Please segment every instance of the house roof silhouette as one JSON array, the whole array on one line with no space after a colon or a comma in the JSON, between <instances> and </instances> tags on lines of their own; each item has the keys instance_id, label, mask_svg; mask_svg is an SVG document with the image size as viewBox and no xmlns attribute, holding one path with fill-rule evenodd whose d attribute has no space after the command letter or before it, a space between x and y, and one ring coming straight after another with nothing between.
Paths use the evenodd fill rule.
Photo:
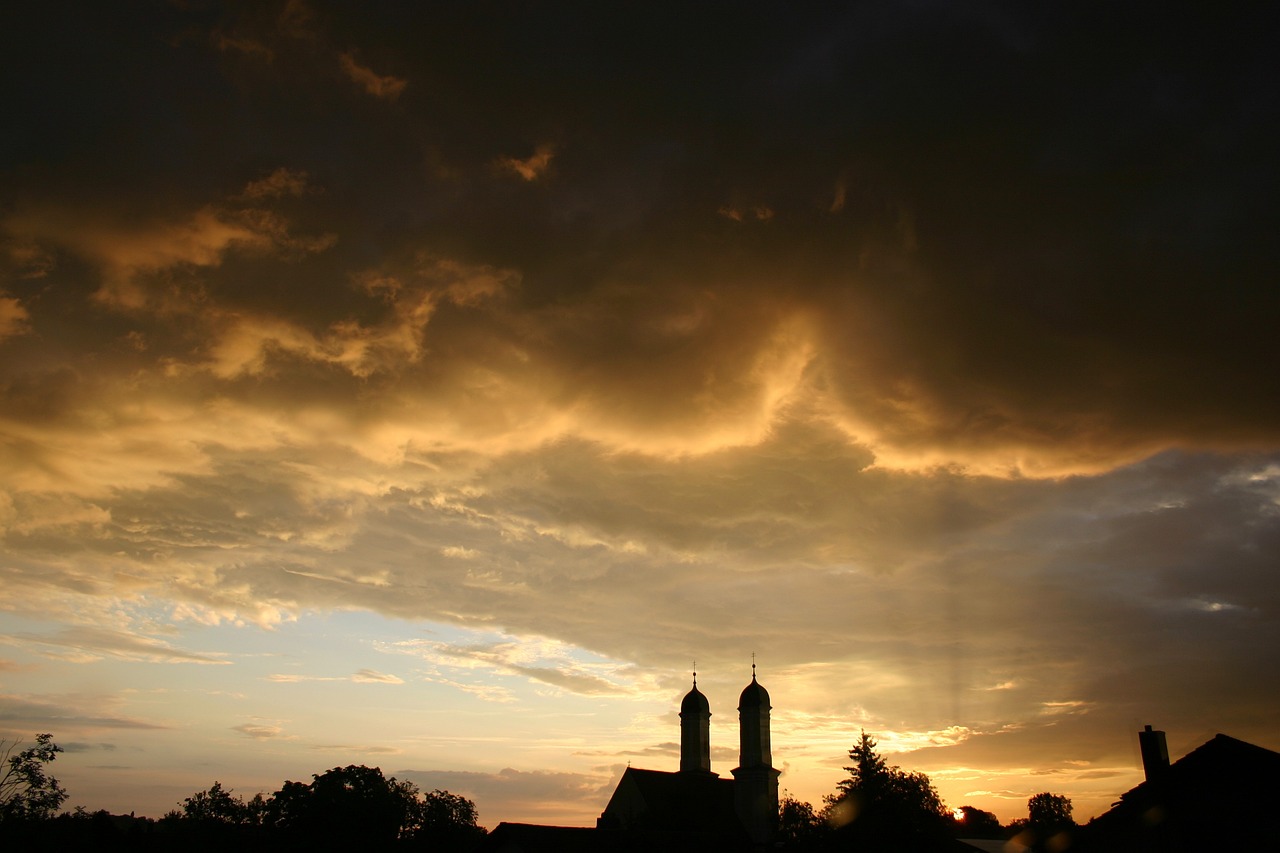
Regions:
<instances>
[{"instance_id":1,"label":"house roof silhouette","mask_svg":"<svg viewBox=\"0 0 1280 853\"><path fill-rule=\"evenodd\" d=\"M1149 779L1123 794L1113 808L1091 821L1078 835L1079 849L1086 851L1118 851L1247 850L1280 849L1280 823L1275 815L1280 798L1280 753L1220 734L1170 765L1149 771Z\"/></svg>"}]
</instances>

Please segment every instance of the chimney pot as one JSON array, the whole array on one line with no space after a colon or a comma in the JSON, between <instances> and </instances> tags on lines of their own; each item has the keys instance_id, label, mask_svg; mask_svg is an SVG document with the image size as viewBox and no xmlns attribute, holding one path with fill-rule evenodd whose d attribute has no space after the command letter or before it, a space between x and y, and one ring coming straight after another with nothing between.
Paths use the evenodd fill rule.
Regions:
<instances>
[{"instance_id":1,"label":"chimney pot","mask_svg":"<svg viewBox=\"0 0 1280 853\"><path fill-rule=\"evenodd\" d=\"M1170 763L1165 732L1160 730L1153 730L1151 725L1146 725L1144 731L1139 732L1139 740L1140 748L1146 780L1150 781L1156 778L1168 769Z\"/></svg>"}]
</instances>

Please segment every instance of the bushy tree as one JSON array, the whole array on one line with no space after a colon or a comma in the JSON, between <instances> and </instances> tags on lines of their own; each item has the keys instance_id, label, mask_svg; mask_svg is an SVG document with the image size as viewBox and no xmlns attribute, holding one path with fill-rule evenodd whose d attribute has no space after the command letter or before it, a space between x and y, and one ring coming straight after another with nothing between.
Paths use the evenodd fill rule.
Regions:
<instances>
[{"instance_id":1,"label":"bushy tree","mask_svg":"<svg viewBox=\"0 0 1280 853\"><path fill-rule=\"evenodd\" d=\"M1028 819L1013 820L1007 828L1007 834L1022 847L1035 851L1061 851L1070 846L1071 835L1076 826L1071 816L1072 806L1068 797L1045 792L1032 796L1028 801Z\"/></svg>"},{"instance_id":2,"label":"bushy tree","mask_svg":"<svg viewBox=\"0 0 1280 853\"><path fill-rule=\"evenodd\" d=\"M477 822L477 812L473 802L461 796L438 790L423 795L413 783L385 777L380 769L354 765L332 769L314 777L310 784L288 781L264 803L264 819L267 824L294 837L322 839L327 843L346 840L374 846L400 841L428 842L440 849L465 849L485 833Z\"/></svg>"},{"instance_id":3,"label":"bushy tree","mask_svg":"<svg viewBox=\"0 0 1280 853\"><path fill-rule=\"evenodd\" d=\"M225 789L216 781L209 789L194 794L183 801L182 808L182 816L191 820L243 825L255 822L253 813L249 805L240 797L232 795L231 791ZM261 802L260 794L256 799Z\"/></svg>"},{"instance_id":4,"label":"bushy tree","mask_svg":"<svg viewBox=\"0 0 1280 853\"><path fill-rule=\"evenodd\" d=\"M411 827L416 803L413 794L393 779L387 780L379 768L352 765L333 769L314 776L310 784L288 781L268 800L267 813L275 827L286 832L332 843L341 840L350 840L375 846L390 844Z\"/></svg>"},{"instance_id":5,"label":"bushy tree","mask_svg":"<svg viewBox=\"0 0 1280 853\"><path fill-rule=\"evenodd\" d=\"M809 803L797 800L787 794L780 802L778 828L774 839L777 845L787 851L817 850L828 829L827 822Z\"/></svg>"},{"instance_id":6,"label":"bushy tree","mask_svg":"<svg viewBox=\"0 0 1280 853\"><path fill-rule=\"evenodd\" d=\"M858 849L877 849L886 844L895 844L899 850L929 849L948 836L950 816L927 775L920 772L909 772L888 764L876 751L876 741L864 731L849 753L852 764L844 768L850 775L838 784L837 792L827 797L825 814L844 840L840 846Z\"/></svg>"},{"instance_id":7,"label":"bushy tree","mask_svg":"<svg viewBox=\"0 0 1280 853\"><path fill-rule=\"evenodd\" d=\"M433 848L463 850L474 846L485 833L478 823L478 815L474 802L464 797L439 789L420 794L411 782L397 782L416 798L417 806L411 814L411 821L402 834L416 842L429 843Z\"/></svg>"},{"instance_id":8,"label":"bushy tree","mask_svg":"<svg viewBox=\"0 0 1280 853\"><path fill-rule=\"evenodd\" d=\"M970 806L961 806L958 814L955 828L957 836L971 838L997 839L1005 836L1004 830L999 820L995 814Z\"/></svg>"},{"instance_id":9,"label":"bushy tree","mask_svg":"<svg viewBox=\"0 0 1280 853\"><path fill-rule=\"evenodd\" d=\"M1047 835L1076 827L1072 816L1072 802L1067 796L1044 792L1032 796L1028 802L1028 824L1035 831Z\"/></svg>"},{"instance_id":10,"label":"bushy tree","mask_svg":"<svg viewBox=\"0 0 1280 853\"><path fill-rule=\"evenodd\" d=\"M230 840L273 849L282 844L286 849L360 849L421 848L436 851L458 851L472 849L486 833L478 824L475 804L468 799L439 789L423 795L413 783L384 776L380 768L352 765L314 774L310 783L287 781L269 798L259 794L247 802L218 783L183 800L182 808L167 815L172 831L204 849L225 849ZM200 830L194 841L189 833L199 826Z\"/></svg>"},{"instance_id":11,"label":"bushy tree","mask_svg":"<svg viewBox=\"0 0 1280 853\"><path fill-rule=\"evenodd\" d=\"M53 776L47 775L46 768L63 750L52 741L52 733L36 734L36 746L14 753L21 741L10 742L0 740L0 747L3 751L3 766L0 770L0 821L23 819L47 819L54 815L67 797L67 793Z\"/></svg>"}]
</instances>

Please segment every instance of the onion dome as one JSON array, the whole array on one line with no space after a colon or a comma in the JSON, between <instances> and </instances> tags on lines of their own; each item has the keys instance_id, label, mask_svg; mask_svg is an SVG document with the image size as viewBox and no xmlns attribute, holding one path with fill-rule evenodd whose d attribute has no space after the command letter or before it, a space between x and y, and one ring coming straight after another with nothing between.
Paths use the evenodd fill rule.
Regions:
<instances>
[{"instance_id":1,"label":"onion dome","mask_svg":"<svg viewBox=\"0 0 1280 853\"><path fill-rule=\"evenodd\" d=\"M753 670L752 681L742 692L739 701L739 710L756 709L763 709L767 710L771 708L770 698L766 689L757 682Z\"/></svg>"},{"instance_id":2,"label":"onion dome","mask_svg":"<svg viewBox=\"0 0 1280 853\"><path fill-rule=\"evenodd\" d=\"M705 696L696 688L696 680L694 686L688 694L683 698L680 710L680 714L682 717L688 714L700 715L698 714L710 715L709 702Z\"/></svg>"}]
</instances>

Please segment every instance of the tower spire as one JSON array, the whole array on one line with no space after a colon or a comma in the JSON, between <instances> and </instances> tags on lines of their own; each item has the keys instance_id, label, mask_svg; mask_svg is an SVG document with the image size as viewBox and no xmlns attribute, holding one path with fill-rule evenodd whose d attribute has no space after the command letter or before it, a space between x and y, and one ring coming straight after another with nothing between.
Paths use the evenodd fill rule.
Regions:
<instances>
[{"instance_id":1,"label":"tower spire","mask_svg":"<svg viewBox=\"0 0 1280 853\"><path fill-rule=\"evenodd\" d=\"M756 678L756 654L752 652L752 680L742 692L739 701L740 753L739 766L732 771L735 781L735 806L738 814L752 839L759 844L768 843L776 829L778 812L778 771L772 765L770 737L770 714L771 706L769 694Z\"/></svg>"},{"instance_id":2,"label":"tower spire","mask_svg":"<svg viewBox=\"0 0 1280 853\"><path fill-rule=\"evenodd\" d=\"M681 748L680 771L684 772L713 775L710 764L709 725L710 712L708 699L697 689L696 661L693 661L693 687L683 699L680 710Z\"/></svg>"}]
</instances>

